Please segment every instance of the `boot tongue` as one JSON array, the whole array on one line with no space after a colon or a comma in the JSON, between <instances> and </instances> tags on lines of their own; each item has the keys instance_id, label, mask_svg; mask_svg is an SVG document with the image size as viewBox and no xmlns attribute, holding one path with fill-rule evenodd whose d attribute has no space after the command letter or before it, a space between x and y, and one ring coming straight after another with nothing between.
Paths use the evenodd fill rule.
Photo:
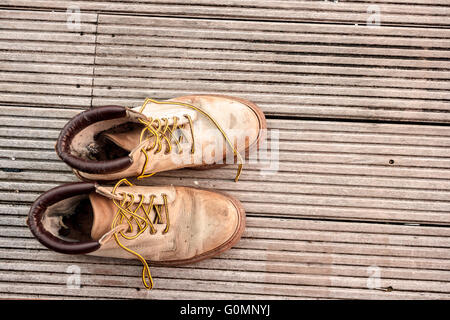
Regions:
<instances>
[{"instance_id":1,"label":"boot tongue","mask_svg":"<svg viewBox=\"0 0 450 320\"><path fill-rule=\"evenodd\" d=\"M107 186L97 186L97 192L90 193L89 198L93 211L93 220L91 232L91 238L94 240L99 240L103 235L111 230L113 220L118 210L113 201L114 196L112 194L113 187ZM153 202L154 205L161 205L165 204L162 195L164 193L167 197L167 203L170 204L175 200L176 192L173 187L149 186L146 189L148 194L154 194L155 196ZM127 186L123 187L118 187L117 194L119 195L123 193L132 194L140 194L138 190L142 187L136 186ZM140 201L140 196L135 196L134 202L137 206ZM144 200L145 205L149 203L150 196L146 196ZM152 211L150 214L152 221L155 213Z\"/></svg>"},{"instance_id":2,"label":"boot tongue","mask_svg":"<svg viewBox=\"0 0 450 320\"><path fill-rule=\"evenodd\" d=\"M100 195L94 192L89 195L89 199L91 203L93 210L93 222L91 232L91 236L93 240L98 240L106 233L111 230L111 225L114 218L114 214L117 210L114 204L110 199Z\"/></svg>"},{"instance_id":3,"label":"boot tongue","mask_svg":"<svg viewBox=\"0 0 450 320\"><path fill-rule=\"evenodd\" d=\"M129 152L130 152L138 145L140 137L141 132L143 128L136 128L132 130L127 132L119 133L109 133L105 132L101 134L102 137L111 141L118 146Z\"/></svg>"},{"instance_id":4,"label":"boot tongue","mask_svg":"<svg viewBox=\"0 0 450 320\"><path fill-rule=\"evenodd\" d=\"M197 113L192 110L181 109L177 106L168 105L163 108L160 105L158 110L154 110L150 112L144 112L145 115L152 119L167 119L169 126L173 125L173 118L176 117L178 118L177 124L180 125L186 124L188 121L185 115L189 115L193 121L197 118ZM142 126L135 126L130 130L123 132L103 132L101 136L111 141L120 147L130 152L138 145L142 130L146 127ZM150 105L148 110L152 110ZM135 110L139 109L140 108L135 108ZM161 123L165 124L164 122Z\"/></svg>"}]
</instances>

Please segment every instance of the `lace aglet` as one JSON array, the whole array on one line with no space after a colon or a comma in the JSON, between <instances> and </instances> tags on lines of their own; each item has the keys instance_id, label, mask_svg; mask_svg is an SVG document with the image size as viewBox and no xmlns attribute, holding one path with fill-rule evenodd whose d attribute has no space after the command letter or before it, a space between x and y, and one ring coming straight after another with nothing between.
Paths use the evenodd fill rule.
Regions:
<instances>
[{"instance_id":1,"label":"lace aglet","mask_svg":"<svg viewBox=\"0 0 450 320\"><path fill-rule=\"evenodd\" d=\"M236 176L234 180L236 182L238 182L239 179L242 171L243 166L241 163L238 168L238 171Z\"/></svg>"}]
</instances>

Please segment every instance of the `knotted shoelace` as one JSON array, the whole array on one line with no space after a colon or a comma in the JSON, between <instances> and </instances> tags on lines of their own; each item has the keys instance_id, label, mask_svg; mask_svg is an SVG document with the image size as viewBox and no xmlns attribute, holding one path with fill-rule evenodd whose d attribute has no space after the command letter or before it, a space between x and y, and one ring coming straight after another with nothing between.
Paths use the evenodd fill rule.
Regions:
<instances>
[{"instance_id":1,"label":"knotted shoelace","mask_svg":"<svg viewBox=\"0 0 450 320\"><path fill-rule=\"evenodd\" d=\"M117 190L122 184L133 186L127 179L122 179L114 187L112 193L113 197L112 201L118 209L111 225L111 231L104 235L100 241L102 243L106 237L109 237L111 233L119 247L136 256L143 264L142 275L142 282L147 289L152 289L154 284L147 261L138 253L125 246L120 240L119 235L126 240L132 240L137 238L149 229L150 234L156 234L155 224L163 224L164 222L162 215L164 210L166 228L162 231L162 235L168 232L170 228L170 220L168 208L168 200L166 194L160 194L163 200L163 204L155 204L156 195L152 194L147 204L144 203L145 195L132 193L122 192L118 193ZM152 222L152 212L155 214ZM140 199L137 201L136 197ZM135 226L137 229L135 232Z\"/></svg>"},{"instance_id":2,"label":"knotted shoelace","mask_svg":"<svg viewBox=\"0 0 450 320\"><path fill-rule=\"evenodd\" d=\"M126 179L122 179L116 183L113 189L113 201L118 210L112 223L111 228L111 232L118 246L137 257L143 263L142 277L142 281L146 289L152 289L154 284L147 261L138 253L130 249L121 243L119 235L127 240L135 239L148 229L150 229L151 234L155 234L156 230L154 226L155 223L163 223L161 212L164 207L166 222L166 227L163 231L163 234L168 233L170 226L167 199L167 195L161 194L165 205L155 205L154 202L156 196L151 194L149 203L146 208L144 204L144 195L139 195L140 199L136 207L132 209L135 199L135 195L131 193L121 193L117 194L117 189L120 185L125 184L129 186L134 186ZM171 128L167 118L159 119L147 118L138 120L146 127L141 131L139 145L145 141L149 141L154 138L153 145L142 147L141 150L145 157L145 161L141 173L137 178L140 179L154 175L155 173L144 174L149 163L149 159L148 152L152 150L157 153L162 151L162 145L165 140L166 144L166 154L172 151L172 144L175 143L178 149L178 153L183 153L180 144L182 142L183 134L177 139L174 134L180 126L178 117L174 117ZM239 160L238 170L235 179L236 183L240 176L243 165L242 157L216 120L206 112L196 107L186 103L167 101L161 102L148 98L144 102L139 112L142 113L149 103L177 105L189 108L196 111L209 119L217 128L221 133L228 144L232 149L235 156ZM195 153L195 140L193 122L190 116L186 114L192 138L191 154ZM133 221L137 226L138 230L136 234L130 235L123 231L133 232ZM155 213L155 218L152 223L150 215L153 210ZM127 230L123 230L123 225L128 225ZM120 201L114 198L119 196L123 199ZM143 216L137 213L140 211L143 213Z\"/></svg>"}]
</instances>

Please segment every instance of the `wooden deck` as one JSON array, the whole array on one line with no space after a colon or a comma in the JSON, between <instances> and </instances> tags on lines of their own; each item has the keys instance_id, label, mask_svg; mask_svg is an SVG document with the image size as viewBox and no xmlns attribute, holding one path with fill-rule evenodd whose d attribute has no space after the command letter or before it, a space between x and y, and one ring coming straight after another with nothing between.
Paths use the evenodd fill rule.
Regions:
<instances>
[{"instance_id":1,"label":"wooden deck","mask_svg":"<svg viewBox=\"0 0 450 320\"><path fill-rule=\"evenodd\" d=\"M442 0L265 1L205 0L112 1L2 0L0 10L0 298L56 298L247 299L450 299L450 1ZM240 183L234 183L235 166L205 171L183 170L159 174L144 181L148 184L175 184L224 190L242 201L248 214L248 227L239 245L219 257L183 268L151 268L157 287L150 292L141 289L139 262L57 254L44 248L31 235L24 222L31 203L41 193L57 185L76 180L66 165L56 157L53 147L62 125L81 110L107 104L140 105L145 97L164 99L190 93L213 93L241 96L258 103L267 115L269 129L279 129L279 172L274 175L262 175L258 166L246 165ZM79 31L67 28L68 6L80 7L81 23ZM66 286L71 265L81 268L81 289L71 289ZM366 26L369 5L379 7L381 27Z\"/></svg>"}]
</instances>

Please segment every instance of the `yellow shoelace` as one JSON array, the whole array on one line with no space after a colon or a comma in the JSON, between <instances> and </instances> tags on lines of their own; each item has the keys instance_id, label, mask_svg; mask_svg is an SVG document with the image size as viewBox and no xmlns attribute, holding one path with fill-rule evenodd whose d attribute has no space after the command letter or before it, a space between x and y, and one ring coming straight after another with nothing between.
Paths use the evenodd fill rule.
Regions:
<instances>
[{"instance_id":1,"label":"yellow shoelace","mask_svg":"<svg viewBox=\"0 0 450 320\"><path fill-rule=\"evenodd\" d=\"M149 118L148 120L138 119L145 127L142 131L140 137L140 144L144 141L149 140L153 137L155 137L154 141L151 147L143 147L141 150L145 157L145 162L141 172L137 178L140 179L154 175L156 173L144 174L149 163L148 151L152 150L156 148L155 153L162 151L162 141L167 141L167 146L166 153L170 153L172 149L171 142L174 140L178 148L178 152L183 153L180 144L183 135L178 139L175 138L174 133L179 127L178 118L174 116L172 127L169 126L169 121L167 118L163 119L155 119ZM228 144L232 149L235 156L238 160L238 170L235 179L237 183L241 173L243 165L243 160L240 154L230 140L225 132L214 118L204 111L199 108L186 103L170 101L164 101L160 102L149 98L147 98L139 111L142 113L150 102L158 104L178 105L180 106L189 108L198 112L208 118L217 128L221 133ZM195 139L192 118L188 115L183 115L188 119L192 140L191 154L195 153Z\"/></svg>"},{"instance_id":2,"label":"yellow shoelace","mask_svg":"<svg viewBox=\"0 0 450 320\"><path fill-rule=\"evenodd\" d=\"M162 195L164 205L154 205L154 201L157 196L151 195L149 204L146 208L143 203L145 197L141 195L137 206L133 210L132 207L135 202L135 195L124 193L116 194L117 189L120 185L125 184L129 186L134 186L126 179L122 179L113 187L113 197L121 196L122 200L120 202L113 198L113 201L118 210L112 223L111 230L115 229L126 221L130 233L133 232L133 220L138 227L138 232L131 236L126 234L122 231L113 233L114 238L119 247L136 256L143 263L142 278L142 282L147 289L152 289L154 284L147 261L138 253L128 248L120 242L118 234L126 240L130 240L135 239L148 229L153 235L155 232L154 223L162 223L161 211L165 207L166 227L163 231L163 234L169 231L170 223L168 211L167 195ZM140 175L136 178L140 179L154 175L156 173L144 174L149 163L149 159L148 152L156 148L155 153L162 151L162 142L166 141L167 145L165 153L169 153L172 149L172 141L174 141L178 148L178 153L182 152L180 145L183 135L177 140L174 133L179 127L178 118L174 116L172 127L170 127L168 118L160 119L147 118L138 120L146 127L141 131L139 144L145 141L149 141L153 137L155 137L153 145L141 148L141 152L145 154L145 162ZM177 105L190 108L198 112L208 118L217 128L222 134L224 138L232 149L235 156L239 160L238 171L234 181L238 182L243 166L243 161L241 156L217 121L204 111L196 107L186 103L167 101L160 102L152 99L147 98L139 111L141 114L149 103ZM192 139L191 154L195 153L195 139L192 118L188 115L184 115L188 120ZM152 224L150 216L153 209L155 212L155 218ZM143 212L144 216L138 214L139 210Z\"/></svg>"},{"instance_id":3,"label":"yellow shoelace","mask_svg":"<svg viewBox=\"0 0 450 320\"><path fill-rule=\"evenodd\" d=\"M118 234L126 240L134 240L149 228L152 235L157 232L153 224L164 223L161 214L164 207L166 223L166 228L161 232L164 234L168 232L170 227L170 223L167 199L167 195L161 194L165 205L158 205L154 204L156 196L151 194L150 200L147 206L144 205L144 195L139 195L140 198L138 203L133 210L132 208L136 199L134 193L117 193L117 189L120 185L125 184L129 186L134 186L126 179L121 179L115 186L112 192L113 196L113 202L118 209L111 225L111 231L124 223L124 220L128 226L128 232L133 234L133 220L138 228L136 234L132 235L125 234L123 231L113 233L113 235L116 242L119 246L128 252L136 256L143 263L142 278L144 286L148 289L152 289L154 283L149 268L148 264L142 256L136 252L128 248L120 242ZM153 210L155 213L155 217L152 223L150 215ZM115 198L119 196L123 198L119 201ZM140 211L143 213L143 216L137 213ZM149 282L146 281L148 277Z\"/></svg>"}]
</instances>

